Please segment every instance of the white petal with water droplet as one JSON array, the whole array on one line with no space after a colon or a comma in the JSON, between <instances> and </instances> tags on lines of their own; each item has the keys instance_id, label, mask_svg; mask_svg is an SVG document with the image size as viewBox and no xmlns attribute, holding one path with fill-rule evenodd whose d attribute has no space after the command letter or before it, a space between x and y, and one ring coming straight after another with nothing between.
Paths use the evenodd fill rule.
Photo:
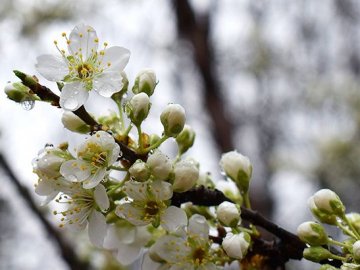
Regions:
<instances>
[{"instance_id":1,"label":"white petal with water droplet","mask_svg":"<svg viewBox=\"0 0 360 270\"><path fill-rule=\"evenodd\" d=\"M88 98L89 94L82 83L80 82L73 82L71 83L67 83L63 88L60 97L60 106L66 110L74 111L76 110L84 104Z\"/></svg>"}]
</instances>

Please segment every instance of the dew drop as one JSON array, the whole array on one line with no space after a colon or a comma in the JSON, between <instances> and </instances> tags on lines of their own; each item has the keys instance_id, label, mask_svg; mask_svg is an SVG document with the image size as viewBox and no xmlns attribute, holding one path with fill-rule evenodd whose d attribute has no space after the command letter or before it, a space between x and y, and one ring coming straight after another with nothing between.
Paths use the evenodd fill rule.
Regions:
<instances>
[{"instance_id":1,"label":"dew drop","mask_svg":"<svg viewBox=\"0 0 360 270\"><path fill-rule=\"evenodd\" d=\"M23 108L23 109L28 111L34 108L35 102L34 100L25 100L21 102L21 104Z\"/></svg>"}]
</instances>

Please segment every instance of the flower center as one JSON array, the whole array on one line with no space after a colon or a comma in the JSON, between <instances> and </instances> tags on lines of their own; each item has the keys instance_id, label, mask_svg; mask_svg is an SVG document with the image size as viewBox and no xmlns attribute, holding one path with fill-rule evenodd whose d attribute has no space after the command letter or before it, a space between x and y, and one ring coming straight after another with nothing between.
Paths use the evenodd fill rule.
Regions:
<instances>
[{"instance_id":1,"label":"flower center","mask_svg":"<svg viewBox=\"0 0 360 270\"><path fill-rule=\"evenodd\" d=\"M92 157L92 161L91 163L94 167L101 168L106 166L107 154L107 152L99 152L101 153L97 153Z\"/></svg>"},{"instance_id":2,"label":"flower center","mask_svg":"<svg viewBox=\"0 0 360 270\"><path fill-rule=\"evenodd\" d=\"M153 201L148 201L145 206L145 212L146 216L155 216L159 211L159 206L157 202Z\"/></svg>"},{"instance_id":3,"label":"flower center","mask_svg":"<svg viewBox=\"0 0 360 270\"><path fill-rule=\"evenodd\" d=\"M80 64L82 65L77 66L77 70L79 78L83 79L91 77L93 75L93 71L94 71L92 66L86 63Z\"/></svg>"},{"instance_id":4,"label":"flower center","mask_svg":"<svg viewBox=\"0 0 360 270\"><path fill-rule=\"evenodd\" d=\"M204 263L206 260L206 253L204 249L200 247L194 250L192 254L192 258L194 262L196 265L200 265Z\"/></svg>"}]
</instances>

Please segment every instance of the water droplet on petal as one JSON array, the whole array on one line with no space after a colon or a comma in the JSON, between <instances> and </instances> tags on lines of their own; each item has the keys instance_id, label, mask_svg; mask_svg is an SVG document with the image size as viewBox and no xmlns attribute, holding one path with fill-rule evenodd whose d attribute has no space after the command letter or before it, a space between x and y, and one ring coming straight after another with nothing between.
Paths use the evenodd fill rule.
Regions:
<instances>
[{"instance_id":1,"label":"water droplet on petal","mask_svg":"<svg viewBox=\"0 0 360 270\"><path fill-rule=\"evenodd\" d=\"M21 102L21 104L23 108L24 109L28 111L34 108L35 102L34 100L25 100Z\"/></svg>"},{"instance_id":2,"label":"water droplet on petal","mask_svg":"<svg viewBox=\"0 0 360 270\"><path fill-rule=\"evenodd\" d=\"M64 108L70 110L74 110L78 105L78 103L76 99L71 98L67 99L64 103Z\"/></svg>"}]
</instances>

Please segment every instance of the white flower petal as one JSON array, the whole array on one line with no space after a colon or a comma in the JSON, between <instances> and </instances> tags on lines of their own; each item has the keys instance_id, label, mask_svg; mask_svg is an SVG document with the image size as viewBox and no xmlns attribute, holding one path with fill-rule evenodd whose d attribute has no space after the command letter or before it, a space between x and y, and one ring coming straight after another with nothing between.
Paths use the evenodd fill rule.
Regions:
<instances>
[{"instance_id":1,"label":"white flower petal","mask_svg":"<svg viewBox=\"0 0 360 270\"><path fill-rule=\"evenodd\" d=\"M166 268L160 268L161 266L161 264L155 262L150 258L149 253L148 251L144 256L142 261L141 264L141 270L166 270Z\"/></svg>"},{"instance_id":2,"label":"white flower petal","mask_svg":"<svg viewBox=\"0 0 360 270\"><path fill-rule=\"evenodd\" d=\"M102 185L100 184L96 186L94 192L94 198L96 203L102 211L103 211L109 208L110 204L109 199L107 195L105 187Z\"/></svg>"},{"instance_id":3,"label":"white flower petal","mask_svg":"<svg viewBox=\"0 0 360 270\"><path fill-rule=\"evenodd\" d=\"M79 24L74 28L70 34L69 38L70 42L69 47L68 45L69 52L74 55L77 52L82 54L83 56L84 61L92 54L96 52L98 47L98 42L95 41L99 39L98 38L96 32L91 26L83 24Z\"/></svg>"},{"instance_id":4,"label":"white flower petal","mask_svg":"<svg viewBox=\"0 0 360 270\"><path fill-rule=\"evenodd\" d=\"M141 249L141 247L137 246L130 245L126 245L126 247L118 249L118 252L116 257L119 262L124 265L128 265L134 262L139 257Z\"/></svg>"},{"instance_id":5,"label":"white flower petal","mask_svg":"<svg viewBox=\"0 0 360 270\"><path fill-rule=\"evenodd\" d=\"M66 180L73 182L81 182L87 179L91 174L91 168L87 162L80 160L68 160L70 161L66 161L61 165L60 170L61 175L63 175Z\"/></svg>"},{"instance_id":6,"label":"white flower petal","mask_svg":"<svg viewBox=\"0 0 360 270\"><path fill-rule=\"evenodd\" d=\"M111 97L114 93L119 92L122 88L123 84L122 79L120 72L110 72L104 71L104 72L100 74L93 79L93 89L101 95L105 97Z\"/></svg>"},{"instance_id":7,"label":"white flower petal","mask_svg":"<svg viewBox=\"0 0 360 270\"><path fill-rule=\"evenodd\" d=\"M63 57L53 55L45 54L46 55L41 55L37 57L37 63L35 66L38 72L49 81L60 81L69 73L69 69L67 64L64 59Z\"/></svg>"},{"instance_id":8,"label":"white flower petal","mask_svg":"<svg viewBox=\"0 0 360 270\"><path fill-rule=\"evenodd\" d=\"M39 180L36 186L35 185L35 190L36 194L40 195L41 196L46 196L54 192L55 188L54 187L54 181L56 180L39 179Z\"/></svg>"},{"instance_id":9,"label":"white flower petal","mask_svg":"<svg viewBox=\"0 0 360 270\"><path fill-rule=\"evenodd\" d=\"M135 207L130 203L125 203L116 207L115 213L120 217L125 219L131 223L136 226L141 226L149 224L152 220L144 221L143 219L144 213L143 209L142 209Z\"/></svg>"},{"instance_id":10,"label":"white flower petal","mask_svg":"<svg viewBox=\"0 0 360 270\"><path fill-rule=\"evenodd\" d=\"M62 89L62 91L60 95L60 105L63 109L73 111L77 110L80 107L85 103L88 98L89 94L82 83L77 81L76 82L66 83Z\"/></svg>"},{"instance_id":11,"label":"white flower petal","mask_svg":"<svg viewBox=\"0 0 360 270\"><path fill-rule=\"evenodd\" d=\"M162 201L171 199L172 195L173 195L172 186L170 183L159 180L155 181L151 184L152 190L153 193L158 200L162 200Z\"/></svg>"},{"instance_id":12,"label":"white flower petal","mask_svg":"<svg viewBox=\"0 0 360 270\"><path fill-rule=\"evenodd\" d=\"M115 250L119 248L119 245L122 245L117 236L117 231L118 227L115 226L117 225L109 225L108 228L107 233L104 239L103 247L106 249L108 249Z\"/></svg>"},{"instance_id":13,"label":"white flower petal","mask_svg":"<svg viewBox=\"0 0 360 270\"><path fill-rule=\"evenodd\" d=\"M183 258L184 260L191 251L191 248L187 245L186 240L183 239L179 237L177 237L173 235L166 235L162 237L161 237L157 240L153 246L153 252L154 252L161 258L166 261L170 263L174 263L179 262Z\"/></svg>"},{"instance_id":14,"label":"white flower petal","mask_svg":"<svg viewBox=\"0 0 360 270\"><path fill-rule=\"evenodd\" d=\"M53 192L47 196L46 197L40 204L40 206L44 206L51 202L58 194L59 192L57 191L55 191Z\"/></svg>"},{"instance_id":15,"label":"white flower petal","mask_svg":"<svg viewBox=\"0 0 360 270\"><path fill-rule=\"evenodd\" d=\"M130 52L128 49L118 46L114 46L109 48L104 51L104 56L102 60L105 69L109 62L111 66L107 69L115 72L119 72L123 70L127 64L129 60L130 56Z\"/></svg>"},{"instance_id":16,"label":"white flower petal","mask_svg":"<svg viewBox=\"0 0 360 270\"><path fill-rule=\"evenodd\" d=\"M187 217L185 211L179 208L174 206L171 206L166 209L164 213L161 217L161 226L166 230L169 232L176 232L178 229L187 225Z\"/></svg>"},{"instance_id":17,"label":"white flower petal","mask_svg":"<svg viewBox=\"0 0 360 270\"><path fill-rule=\"evenodd\" d=\"M139 182L131 180L127 182L126 182L123 189L126 194L131 198L136 201L145 201L147 197L147 191L148 183L146 182Z\"/></svg>"},{"instance_id":18,"label":"white flower petal","mask_svg":"<svg viewBox=\"0 0 360 270\"><path fill-rule=\"evenodd\" d=\"M90 189L96 187L103 179L106 173L106 168L100 168L102 169L98 169L95 174L92 174L88 179L83 182L83 188L88 189Z\"/></svg>"},{"instance_id":19,"label":"white flower petal","mask_svg":"<svg viewBox=\"0 0 360 270\"><path fill-rule=\"evenodd\" d=\"M189 219L188 232L191 235L195 235L200 236L200 238L206 239L208 238L209 230L209 226L207 222L205 217L198 214L195 214Z\"/></svg>"},{"instance_id":20,"label":"white flower petal","mask_svg":"<svg viewBox=\"0 0 360 270\"><path fill-rule=\"evenodd\" d=\"M105 218L105 216L99 212L94 210L90 215L89 217L88 232L89 238L92 244L96 246L101 248L103 245L104 240L106 233L107 226Z\"/></svg>"}]
</instances>

